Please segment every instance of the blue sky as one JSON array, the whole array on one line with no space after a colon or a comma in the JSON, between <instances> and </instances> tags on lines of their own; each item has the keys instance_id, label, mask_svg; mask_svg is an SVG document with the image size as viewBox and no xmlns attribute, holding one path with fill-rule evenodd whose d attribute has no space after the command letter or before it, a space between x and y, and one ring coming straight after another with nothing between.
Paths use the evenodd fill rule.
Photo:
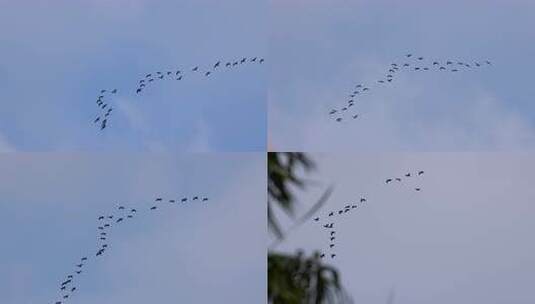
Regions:
<instances>
[{"instance_id":1,"label":"blue sky","mask_svg":"<svg viewBox=\"0 0 535 304\"><path fill-rule=\"evenodd\" d=\"M59 290L59 283L71 272L81 257L87 255L90 259L84 267L71 303L255 303L265 299L266 292L265 259L265 225L258 225L265 222L266 181L265 154L252 153L179 155L161 154L96 154L41 153L37 154L5 154L0 156L0 228L3 244L0 254L0 293L4 304L54 303ZM112 230L109 250L99 261L92 260L96 251L97 217L104 213L112 213L119 204L137 207L137 216ZM151 214L148 210L156 196L177 199L195 194L206 195L210 200L205 204L170 205L166 203Z\"/></svg>"},{"instance_id":2,"label":"blue sky","mask_svg":"<svg viewBox=\"0 0 535 304\"><path fill-rule=\"evenodd\" d=\"M335 222L335 260L327 259L326 263L335 266L340 272L342 281L356 303L386 303L390 294L394 294L393 304L502 303L530 304L535 301L532 285L535 268L535 245L530 239L535 226L533 219L535 191L532 185L532 177L535 166L531 153L477 153L321 153L311 155L319 169L307 178L317 181L316 186L296 193L301 206L310 206L328 185L334 185L334 192L326 204L315 216L323 216L332 210L336 211L348 204L358 202L361 197L366 197L368 202ZM301 248L308 254L327 247L329 243L324 230L311 220L292 232L276 249L292 253ZM386 185L385 179L402 176L402 181ZM416 178L413 173L424 169L424 175ZM412 178L404 178L405 172L413 172ZM280 218L283 224L289 225L288 219ZM300 207L298 214L302 214L307 210ZM421 192L413 191L420 186Z\"/></svg>"},{"instance_id":3,"label":"blue sky","mask_svg":"<svg viewBox=\"0 0 535 304\"><path fill-rule=\"evenodd\" d=\"M168 81L156 85L141 96L135 94L138 80L150 72L172 69L188 70L197 65L204 71L219 60L228 61L252 56L266 57L267 1L162 1L128 0L110 1L57 1L52 4L46 1L17 2L13 1L0 1L0 54L4 59L0 65L0 100L2 107L0 114L0 151L263 151L266 145L266 88L267 65L246 65L207 77L186 77L182 82ZM100 132L93 123L97 114L95 102L100 90L118 88L119 92L111 102L115 108L105 132Z\"/></svg>"},{"instance_id":4,"label":"blue sky","mask_svg":"<svg viewBox=\"0 0 535 304\"><path fill-rule=\"evenodd\" d=\"M535 5L532 1L515 0L511 1L396 1L392 0L368 1L284 1L272 1L270 27L269 52L271 60L269 80L269 141L271 150L286 151L462 151L533 149L535 143L535 106L533 102L535 90L530 77L535 67L532 56L535 52L534 21L532 17ZM465 61L489 59L493 62L492 68L456 74L420 73L401 73L387 89L371 91L366 97L357 98L356 107L361 116L354 121L338 124L329 119L328 110L346 102L351 89L358 83L375 83L392 62L398 62L407 52L439 60L451 59Z\"/></svg>"}]
</instances>

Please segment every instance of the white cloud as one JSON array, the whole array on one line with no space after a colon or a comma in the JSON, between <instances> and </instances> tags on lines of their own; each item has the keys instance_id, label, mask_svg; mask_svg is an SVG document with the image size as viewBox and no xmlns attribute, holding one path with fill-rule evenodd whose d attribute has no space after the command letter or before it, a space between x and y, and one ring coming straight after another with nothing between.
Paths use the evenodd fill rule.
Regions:
<instances>
[{"instance_id":1,"label":"white cloud","mask_svg":"<svg viewBox=\"0 0 535 304\"><path fill-rule=\"evenodd\" d=\"M16 150L15 146L9 142L5 136L1 134L0 135L0 153L13 152L17 151Z\"/></svg>"},{"instance_id":2,"label":"white cloud","mask_svg":"<svg viewBox=\"0 0 535 304\"><path fill-rule=\"evenodd\" d=\"M207 123L202 119L198 119L195 125L193 133L194 135L193 140L187 145L185 150L191 152L207 152L211 151L210 141L211 131Z\"/></svg>"}]
</instances>

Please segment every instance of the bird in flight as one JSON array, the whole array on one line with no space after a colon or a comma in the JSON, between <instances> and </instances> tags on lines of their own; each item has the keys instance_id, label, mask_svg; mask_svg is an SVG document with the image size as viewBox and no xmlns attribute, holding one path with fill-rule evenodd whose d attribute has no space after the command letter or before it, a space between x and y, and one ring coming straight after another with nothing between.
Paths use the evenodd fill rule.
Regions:
<instances>
[{"instance_id":1,"label":"bird in flight","mask_svg":"<svg viewBox=\"0 0 535 304\"><path fill-rule=\"evenodd\" d=\"M392 180L391 178L387 179L386 179L385 183L387 184L393 181Z\"/></svg>"}]
</instances>

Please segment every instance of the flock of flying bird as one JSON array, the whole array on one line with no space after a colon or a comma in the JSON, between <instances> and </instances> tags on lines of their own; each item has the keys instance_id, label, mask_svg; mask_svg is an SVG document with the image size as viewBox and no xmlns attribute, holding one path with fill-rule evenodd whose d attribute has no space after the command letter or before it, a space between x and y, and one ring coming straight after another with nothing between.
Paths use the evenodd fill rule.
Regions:
<instances>
[{"instance_id":1,"label":"flock of flying bird","mask_svg":"<svg viewBox=\"0 0 535 304\"><path fill-rule=\"evenodd\" d=\"M384 76L377 80L373 84L375 88L381 88L393 82L397 74L403 71L424 72L448 72L455 73L464 70L476 69L485 66L491 65L490 60L468 62L464 61L444 60L429 60L421 56L415 56L412 54L407 54L402 62L396 63L392 63L387 69ZM355 108L355 103L358 96L362 96L372 90L372 85L358 84L351 90L347 103L338 108L334 108L329 111L329 116L337 122L342 122L346 114L350 116L350 119L357 119L360 115L350 108Z\"/></svg>"},{"instance_id":2,"label":"flock of flying bird","mask_svg":"<svg viewBox=\"0 0 535 304\"><path fill-rule=\"evenodd\" d=\"M340 219L340 218L349 214L367 203L367 197L360 197L360 199L356 202L347 203L344 207L338 210L332 210L328 212L326 216L318 217L313 218L313 221L320 224L323 229L326 230L328 239L328 248L321 251L319 257L322 259L329 257L333 259L337 256L336 251L336 236L335 221ZM408 172L404 174L404 178L419 177L425 174L423 170L419 170L414 173ZM388 185L393 182L402 182L403 177L395 177L393 178L387 178L384 183ZM414 189L417 193L421 191L421 187L417 187Z\"/></svg>"},{"instance_id":3,"label":"flock of flying bird","mask_svg":"<svg viewBox=\"0 0 535 304\"><path fill-rule=\"evenodd\" d=\"M54 302L56 304L64 304L78 289L76 280L86 268L86 266L90 260L101 258L109 248L109 241L110 233L112 228L126 222L131 221L145 212L154 212L163 205L171 205L182 204L190 202L208 202L208 197L194 196L190 198L186 197L179 199L173 199L165 200L160 197L155 199L154 204L148 208L139 209L128 207L121 205L117 207L116 212L109 214L102 214L97 219L97 237L99 245L95 253L94 257L89 256L83 256L74 266L74 270L66 275L59 287L61 299Z\"/></svg>"},{"instance_id":4,"label":"flock of flying bird","mask_svg":"<svg viewBox=\"0 0 535 304\"><path fill-rule=\"evenodd\" d=\"M204 75L204 77L208 77L218 71L223 71L223 68L227 70L247 64L262 64L265 62L265 58L255 57L242 57L242 58L224 63L223 61L218 61L209 68L205 70L201 71L199 66L195 66L188 71L177 69L147 73L143 78L139 80L136 90L137 95L141 94L154 82L165 80L170 80L179 81L186 77L187 73ZM106 92L113 94L117 94L117 89L110 90L102 89L96 101L97 106L99 107L100 113L94 120L94 124L99 124L100 130L104 130L107 126L108 118L113 110L109 101L105 102Z\"/></svg>"}]
</instances>

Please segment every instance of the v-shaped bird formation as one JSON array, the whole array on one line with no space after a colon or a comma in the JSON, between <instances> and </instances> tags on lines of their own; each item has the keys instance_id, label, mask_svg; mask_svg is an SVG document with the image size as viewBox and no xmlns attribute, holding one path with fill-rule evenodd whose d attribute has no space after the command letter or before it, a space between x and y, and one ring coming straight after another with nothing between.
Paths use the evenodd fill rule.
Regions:
<instances>
[{"instance_id":1,"label":"v-shaped bird formation","mask_svg":"<svg viewBox=\"0 0 535 304\"><path fill-rule=\"evenodd\" d=\"M109 90L105 89L102 89L98 97L97 96L96 104L99 109L99 115L95 118L94 123L100 125L101 130L105 129L107 124L108 118L112 114L113 109L109 103L110 96L117 94L118 90L116 89Z\"/></svg>"},{"instance_id":2,"label":"v-shaped bird formation","mask_svg":"<svg viewBox=\"0 0 535 304\"><path fill-rule=\"evenodd\" d=\"M362 83L357 84L353 87L348 95L348 99L346 103L341 106L332 109L328 112L330 117L335 121L340 123L347 120L353 120L358 118L360 114L356 108L356 102L368 95L372 91L384 88L395 82L396 75L403 72L436 73L454 73L479 69L486 66L491 66L492 64L489 60L475 61L444 59L441 60L425 58L422 56L416 56L412 54L406 54L403 59L397 62L393 63L386 69L384 74L374 82L366 84Z\"/></svg>"},{"instance_id":3,"label":"v-shaped bird formation","mask_svg":"<svg viewBox=\"0 0 535 304\"><path fill-rule=\"evenodd\" d=\"M344 206L335 210L330 210L324 215L315 217L312 219L313 223L319 225L325 233L327 247L321 249L319 257L322 259L328 258L333 259L337 256L337 227L339 230L339 220L351 215L355 215L355 212L367 204L368 200L366 197L362 196L360 198L346 203L345 202ZM391 183L401 183L405 180L410 179L416 179L423 177L425 172L422 169L417 171L404 173L402 177L387 178L384 183L387 185L391 185ZM420 192L421 190L421 186L416 186L413 191Z\"/></svg>"},{"instance_id":4,"label":"v-shaped bird formation","mask_svg":"<svg viewBox=\"0 0 535 304\"><path fill-rule=\"evenodd\" d=\"M93 261L101 259L110 248L110 237L113 229L122 225L127 225L134 222L135 218L146 215L158 213L158 209L166 209L188 203L207 203L209 199L204 196L194 196L192 197L184 197L177 199L164 199L160 197L156 198L152 204L148 207L138 208L130 207L123 205L117 206L113 212L102 214L96 219L97 225L97 245L95 252L82 256L73 266L73 270L66 274L65 278L60 281L59 288L59 299L54 302L56 304L65 304L79 290L78 281L77 279L85 273L89 264Z\"/></svg>"},{"instance_id":5,"label":"v-shaped bird formation","mask_svg":"<svg viewBox=\"0 0 535 304\"><path fill-rule=\"evenodd\" d=\"M171 82L177 82L195 76L207 78L214 74L237 69L238 68L245 65L262 64L265 62L265 58L255 57L241 57L241 58L228 61L219 61L204 68L196 66L187 69L175 68L146 73L138 82L135 91L135 96L141 95L151 87L155 87L156 83ZM98 107L100 112L93 122L99 126L100 130L104 130L107 126L109 118L113 110L109 99L105 100L106 93L113 94L117 94L117 89L110 90L102 89L96 101Z\"/></svg>"},{"instance_id":6,"label":"v-shaped bird formation","mask_svg":"<svg viewBox=\"0 0 535 304\"><path fill-rule=\"evenodd\" d=\"M332 210L328 212L323 216L314 218L313 221L321 226L326 233L328 247L322 250L320 254L320 258L329 258L334 259L336 256L336 238L337 238L335 225L336 221L342 218L350 215L367 203L367 199L365 197L361 197L355 201L349 202L343 207L337 210Z\"/></svg>"}]
</instances>

